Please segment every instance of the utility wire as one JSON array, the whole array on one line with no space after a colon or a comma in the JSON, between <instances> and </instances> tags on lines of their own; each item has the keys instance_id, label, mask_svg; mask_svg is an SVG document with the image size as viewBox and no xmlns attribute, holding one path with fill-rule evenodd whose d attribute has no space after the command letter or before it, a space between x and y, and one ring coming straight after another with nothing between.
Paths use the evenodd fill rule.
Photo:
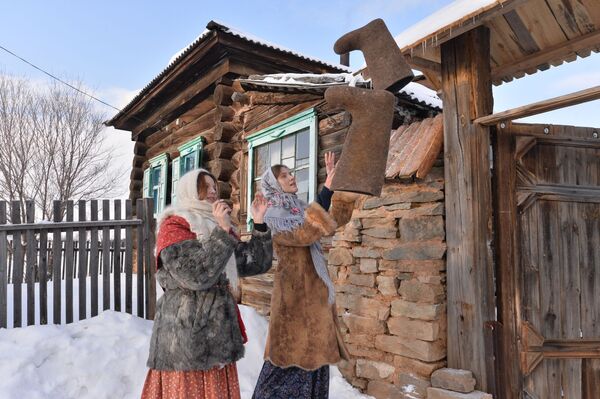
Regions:
<instances>
[{"instance_id":1,"label":"utility wire","mask_svg":"<svg viewBox=\"0 0 600 399\"><path fill-rule=\"evenodd\" d=\"M122 110L84 91L66 82L52 74L37 66L25 59L4 47L0 44L0 49L1 49L15 57L34 68L63 84L80 93L111 108L115 109L117 111L122 112Z\"/></svg>"}]
</instances>

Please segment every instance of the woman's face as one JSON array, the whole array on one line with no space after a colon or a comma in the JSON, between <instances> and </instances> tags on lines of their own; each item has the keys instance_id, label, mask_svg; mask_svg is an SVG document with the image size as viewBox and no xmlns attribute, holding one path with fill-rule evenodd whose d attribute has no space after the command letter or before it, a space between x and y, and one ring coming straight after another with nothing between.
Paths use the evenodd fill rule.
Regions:
<instances>
[{"instance_id":1,"label":"woman's face","mask_svg":"<svg viewBox=\"0 0 600 399\"><path fill-rule=\"evenodd\" d=\"M288 168L282 167L279 174L277 180L280 185L285 193L290 193L294 194L297 193L298 189L295 178L291 172Z\"/></svg>"},{"instance_id":2,"label":"woman's face","mask_svg":"<svg viewBox=\"0 0 600 399\"><path fill-rule=\"evenodd\" d=\"M214 203L218 199L217 190L215 182L211 177L207 175L203 175L201 178L202 184L201 184L198 192L198 196L200 200L205 200L210 203Z\"/></svg>"}]
</instances>

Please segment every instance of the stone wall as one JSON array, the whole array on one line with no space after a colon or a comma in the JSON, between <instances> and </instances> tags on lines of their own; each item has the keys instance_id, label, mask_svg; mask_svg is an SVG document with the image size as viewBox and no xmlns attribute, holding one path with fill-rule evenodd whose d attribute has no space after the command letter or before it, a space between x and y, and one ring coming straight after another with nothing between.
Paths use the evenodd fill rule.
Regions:
<instances>
[{"instance_id":1,"label":"stone wall","mask_svg":"<svg viewBox=\"0 0 600 399\"><path fill-rule=\"evenodd\" d=\"M337 310L345 341L353 359L339 367L343 374L353 385L378 398L425 398L431 373L445 365L446 348L445 240L444 217L444 194L443 167L437 164L425 179L414 182L387 182L381 197L368 199L360 208L355 210L351 222L337 233L329 244L328 267L336 283L337 297Z\"/></svg>"}]
</instances>

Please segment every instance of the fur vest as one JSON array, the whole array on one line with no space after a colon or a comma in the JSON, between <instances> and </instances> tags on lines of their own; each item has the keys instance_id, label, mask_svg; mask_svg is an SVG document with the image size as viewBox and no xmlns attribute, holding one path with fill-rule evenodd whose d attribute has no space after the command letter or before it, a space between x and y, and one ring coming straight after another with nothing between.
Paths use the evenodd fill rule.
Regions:
<instances>
[{"instance_id":1,"label":"fur vest","mask_svg":"<svg viewBox=\"0 0 600 399\"><path fill-rule=\"evenodd\" d=\"M317 274L313 265L309 247L314 242L335 232L336 227L346 224L350 219L355 201L344 201L340 192L333 195L331 212L329 213L316 203L311 203L305 211L305 222L293 231L274 234L273 239L274 249L278 259L278 265L275 271L268 336L265 351L265 359L279 367L295 366L307 370L314 370L329 364L334 364L349 357L341 336L335 305L328 304L328 292L326 286Z\"/></svg>"},{"instance_id":2,"label":"fur vest","mask_svg":"<svg viewBox=\"0 0 600 399\"><path fill-rule=\"evenodd\" d=\"M270 231L263 232L253 231L249 242L238 241L220 228L215 228L206 240L201 242L195 239L180 241L165 248L159 253L161 265L156 275L157 281L165 290L164 295L158 300L147 365L154 370L206 370L234 362L243 357L244 350L235 301L228 287L228 281L224 272L228 259L234 254L239 276L249 276L267 272L272 263L272 244ZM168 218L162 223L179 223L180 218ZM181 224L180 228L189 230L189 225Z\"/></svg>"}]
</instances>

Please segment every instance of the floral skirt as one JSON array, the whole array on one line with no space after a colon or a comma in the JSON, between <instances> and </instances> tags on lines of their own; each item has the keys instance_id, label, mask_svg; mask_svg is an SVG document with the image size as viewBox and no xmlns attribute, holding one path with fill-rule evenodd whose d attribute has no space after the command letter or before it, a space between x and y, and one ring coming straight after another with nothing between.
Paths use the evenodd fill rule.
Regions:
<instances>
[{"instance_id":1,"label":"floral skirt","mask_svg":"<svg viewBox=\"0 0 600 399\"><path fill-rule=\"evenodd\" d=\"M162 371L149 369L144 385L141 398L144 399L240 399L240 391L236 363L232 363L222 368L215 368L204 371Z\"/></svg>"},{"instance_id":2,"label":"floral skirt","mask_svg":"<svg viewBox=\"0 0 600 399\"><path fill-rule=\"evenodd\" d=\"M296 367L280 368L265 360L252 399L327 399L329 392L329 365L324 366L316 370L309 371Z\"/></svg>"}]
</instances>

